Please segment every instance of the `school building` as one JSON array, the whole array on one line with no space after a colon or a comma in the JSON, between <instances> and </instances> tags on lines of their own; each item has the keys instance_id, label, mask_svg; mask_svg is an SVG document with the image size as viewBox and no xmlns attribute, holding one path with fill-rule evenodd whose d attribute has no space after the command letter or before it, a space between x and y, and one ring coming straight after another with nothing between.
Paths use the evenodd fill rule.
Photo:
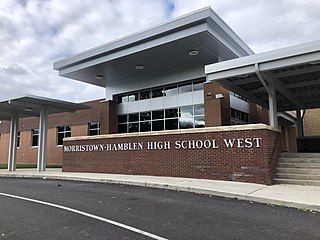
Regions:
<instances>
[{"instance_id":1,"label":"school building","mask_svg":"<svg viewBox=\"0 0 320 240\"><path fill-rule=\"evenodd\" d=\"M38 163L38 171L45 171L45 164L62 164L63 171L92 172L186 177L251 182L269 184L275 182L279 173L279 161L286 153L307 152L317 159L320 143L320 41L312 42L263 53L255 54L213 10L208 7L148 29L55 62L53 67L63 77L106 88L106 98L78 104L31 96L0 102L0 163L9 163L9 170L15 170L15 163ZM311 184L319 180L314 175L311 179L304 179L302 184Z\"/></svg>"}]
</instances>

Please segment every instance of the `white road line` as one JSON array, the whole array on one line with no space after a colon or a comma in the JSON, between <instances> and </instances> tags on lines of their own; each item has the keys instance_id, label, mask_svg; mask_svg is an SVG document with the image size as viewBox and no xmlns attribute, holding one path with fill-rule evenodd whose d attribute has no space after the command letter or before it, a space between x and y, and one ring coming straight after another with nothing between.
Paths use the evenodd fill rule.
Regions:
<instances>
[{"instance_id":1,"label":"white road line","mask_svg":"<svg viewBox=\"0 0 320 240\"><path fill-rule=\"evenodd\" d=\"M134 232L138 233L157 240L168 240L168 239L161 237L145 231L126 225L112 220L101 217L88 213L78 210L67 207L60 205L47 202L29 198L14 195L3 193L0 192L0 195L4 196L18 199L36 203L45 205L53 207L75 213L85 216L95 219L114 225L128 230Z\"/></svg>"}]
</instances>

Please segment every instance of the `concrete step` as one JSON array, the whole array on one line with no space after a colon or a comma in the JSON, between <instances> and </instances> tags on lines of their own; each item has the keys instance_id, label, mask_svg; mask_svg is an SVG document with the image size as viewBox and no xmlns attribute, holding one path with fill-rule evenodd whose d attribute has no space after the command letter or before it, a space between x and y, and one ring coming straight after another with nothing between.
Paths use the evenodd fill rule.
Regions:
<instances>
[{"instance_id":1,"label":"concrete step","mask_svg":"<svg viewBox=\"0 0 320 240\"><path fill-rule=\"evenodd\" d=\"M291 158L287 157L289 158L279 158L278 161L280 163L320 163L320 158L295 158L289 157Z\"/></svg>"},{"instance_id":2,"label":"concrete step","mask_svg":"<svg viewBox=\"0 0 320 240\"><path fill-rule=\"evenodd\" d=\"M285 162L286 163L278 162L277 167L280 168L307 168L316 169L320 169L320 163L294 163L296 162L291 163Z\"/></svg>"},{"instance_id":3,"label":"concrete step","mask_svg":"<svg viewBox=\"0 0 320 240\"><path fill-rule=\"evenodd\" d=\"M314 180L305 180L289 179L281 179L275 178L274 181L275 184L287 184L302 185L319 186L320 186L320 181Z\"/></svg>"},{"instance_id":4,"label":"concrete step","mask_svg":"<svg viewBox=\"0 0 320 240\"><path fill-rule=\"evenodd\" d=\"M279 154L279 158L320 158L320 153L290 153L284 152Z\"/></svg>"},{"instance_id":5,"label":"concrete step","mask_svg":"<svg viewBox=\"0 0 320 240\"><path fill-rule=\"evenodd\" d=\"M310 174L315 175L320 174L320 169L308 168L277 168L277 173L281 173L296 174Z\"/></svg>"},{"instance_id":6,"label":"concrete step","mask_svg":"<svg viewBox=\"0 0 320 240\"><path fill-rule=\"evenodd\" d=\"M320 181L320 174L299 174L283 173L277 173L276 176L277 179L285 179L302 180L315 180Z\"/></svg>"}]
</instances>

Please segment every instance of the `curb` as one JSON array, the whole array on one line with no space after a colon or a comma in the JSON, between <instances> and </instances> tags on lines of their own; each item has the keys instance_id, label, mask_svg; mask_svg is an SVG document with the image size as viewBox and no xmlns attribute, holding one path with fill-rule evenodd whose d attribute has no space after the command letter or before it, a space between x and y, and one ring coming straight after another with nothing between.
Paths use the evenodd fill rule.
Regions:
<instances>
[{"instance_id":1,"label":"curb","mask_svg":"<svg viewBox=\"0 0 320 240\"><path fill-rule=\"evenodd\" d=\"M146 187L177 191L188 192L206 195L247 201L272 205L283 207L287 207L294 208L306 211L311 211L320 212L320 205L313 205L304 203L285 201L277 199L263 197L253 196L249 196L252 194L264 188L264 187L252 193L246 194L245 195L227 192L211 190L199 188L182 186L171 184L152 183L144 182L123 180L105 179L100 179L80 177L55 176L41 175L34 175L12 174L0 174L0 177L13 178L24 178L50 180L63 180L68 181L91 182L101 183L120 184L134 186Z\"/></svg>"}]
</instances>

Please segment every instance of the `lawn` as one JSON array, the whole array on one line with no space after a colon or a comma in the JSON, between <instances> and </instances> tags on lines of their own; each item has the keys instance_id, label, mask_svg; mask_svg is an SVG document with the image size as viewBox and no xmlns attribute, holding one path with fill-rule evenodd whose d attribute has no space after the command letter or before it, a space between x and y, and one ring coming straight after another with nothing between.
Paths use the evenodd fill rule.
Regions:
<instances>
[{"instance_id":1,"label":"lawn","mask_svg":"<svg viewBox=\"0 0 320 240\"><path fill-rule=\"evenodd\" d=\"M37 165L35 164L16 164L16 168L18 169L21 168L19 169L24 168L37 168ZM46 168L60 168L63 166L59 165L55 165L51 164L52 165L48 164L50 165L46 165ZM0 163L0 169L6 169L8 168L8 164L6 164Z\"/></svg>"}]
</instances>

